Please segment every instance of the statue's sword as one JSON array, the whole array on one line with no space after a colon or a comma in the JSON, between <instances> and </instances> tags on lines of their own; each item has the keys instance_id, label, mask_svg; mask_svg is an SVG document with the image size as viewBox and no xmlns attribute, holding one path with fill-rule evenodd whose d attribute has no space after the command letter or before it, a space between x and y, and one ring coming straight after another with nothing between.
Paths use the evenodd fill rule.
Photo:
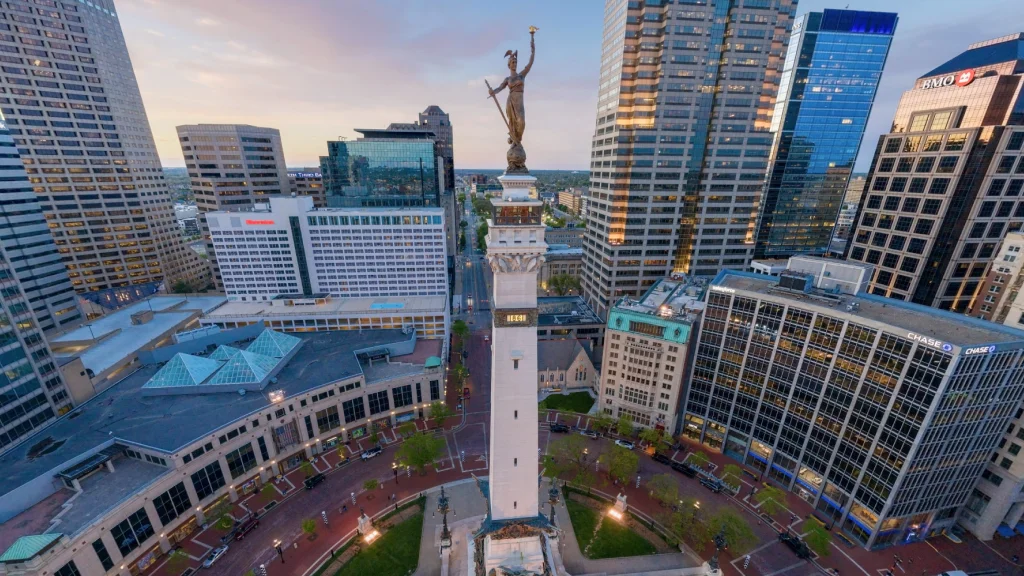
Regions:
<instances>
[{"instance_id":1,"label":"statue's sword","mask_svg":"<svg viewBox=\"0 0 1024 576\"><path fill-rule=\"evenodd\" d=\"M488 81L485 78L485 84L489 90L489 96L492 98L495 104L499 111L508 131L509 137L511 140L511 129L507 119L501 107L496 98L493 94L490 94L493 90L490 86Z\"/></svg>"}]
</instances>

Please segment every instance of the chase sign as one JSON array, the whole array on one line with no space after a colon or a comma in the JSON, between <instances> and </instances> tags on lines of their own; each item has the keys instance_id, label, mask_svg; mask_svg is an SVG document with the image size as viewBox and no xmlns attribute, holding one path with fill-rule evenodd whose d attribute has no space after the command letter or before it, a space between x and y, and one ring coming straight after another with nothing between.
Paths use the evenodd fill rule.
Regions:
<instances>
[{"instance_id":1,"label":"chase sign","mask_svg":"<svg viewBox=\"0 0 1024 576\"><path fill-rule=\"evenodd\" d=\"M909 332L906 337L926 345L948 352L952 351L953 348L951 344L932 338L911 332Z\"/></svg>"},{"instance_id":2,"label":"chase sign","mask_svg":"<svg viewBox=\"0 0 1024 576\"><path fill-rule=\"evenodd\" d=\"M990 345L988 346L984 346L968 348L964 349L964 355L969 355L990 354L996 351L996 345Z\"/></svg>"}]
</instances>

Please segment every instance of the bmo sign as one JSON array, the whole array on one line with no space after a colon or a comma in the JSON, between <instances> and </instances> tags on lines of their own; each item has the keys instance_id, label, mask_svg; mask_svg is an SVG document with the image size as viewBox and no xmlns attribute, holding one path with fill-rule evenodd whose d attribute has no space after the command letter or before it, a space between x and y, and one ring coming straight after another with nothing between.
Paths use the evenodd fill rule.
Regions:
<instances>
[{"instance_id":1,"label":"bmo sign","mask_svg":"<svg viewBox=\"0 0 1024 576\"><path fill-rule=\"evenodd\" d=\"M961 87L966 86L973 82L975 76L975 72L972 68L963 71L947 75L924 80L920 89L928 89L953 86L954 85Z\"/></svg>"}]
</instances>

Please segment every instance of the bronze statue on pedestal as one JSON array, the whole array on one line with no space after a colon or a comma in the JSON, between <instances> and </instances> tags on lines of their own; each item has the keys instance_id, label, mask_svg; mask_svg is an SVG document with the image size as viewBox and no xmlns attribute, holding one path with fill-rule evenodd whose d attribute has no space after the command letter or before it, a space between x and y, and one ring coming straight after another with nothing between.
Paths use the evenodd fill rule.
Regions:
<instances>
[{"instance_id":1,"label":"bronze statue on pedestal","mask_svg":"<svg viewBox=\"0 0 1024 576\"><path fill-rule=\"evenodd\" d=\"M507 154L508 165L506 173L512 174L516 173L527 174L526 162L526 154L522 144L522 140L526 125L524 99L525 78L531 69L534 61L535 51L534 35L538 29L532 25L529 30L530 34L530 57L528 63L521 71L517 71L518 57L518 51L508 50L505 55L508 60L508 67L511 74L496 88L492 89L486 81L490 97L494 99L501 113L501 108L496 99L495 95L507 87L509 91L505 109L502 115L508 129L510 147Z\"/></svg>"}]
</instances>

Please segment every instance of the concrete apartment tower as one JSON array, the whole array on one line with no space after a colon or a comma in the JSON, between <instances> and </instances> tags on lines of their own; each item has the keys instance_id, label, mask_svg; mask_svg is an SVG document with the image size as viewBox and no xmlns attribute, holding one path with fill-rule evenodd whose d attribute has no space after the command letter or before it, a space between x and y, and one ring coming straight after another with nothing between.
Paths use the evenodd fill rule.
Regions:
<instances>
[{"instance_id":1,"label":"concrete apartment tower","mask_svg":"<svg viewBox=\"0 0 1024 576\"><path fill-rule=\"evenodd\" d=\"M291 184L285 161L279 130L248 125L197 124L176 126L177 132L199 212L199 222L218 289L223 289L221 274L204 214L212 211L249 211L255 203L267 203L269 198L291 194Z\"/></svg>"},{"instance_id":2,"label":"concrete apartment tower","mask_svg":"<svg viewBox=\"0 0 1024 576\"><path fill-rule=\"evenodd\" d=\"M879 137L846 256L850 260L876 266L869 288L870 293L948 310L966 313L979 297L988 268L1007 232L1019 231L1024 221L1024 202L1019 201L1024 182L1024 129L1021 125L1024 100L1024 32L972 44L965 51L919 77L912 88L904 92L892 122L892 131Z\"/></svg>"},{"instance_id":3,"label":"concrete apartment tower","mask_svg":"<svg viewBox=\"0 0 1024 576\"><path fill-rule=\"evenodd\" d=\"M97 292L95 299L109 304L155 290L162 281L169 284L179 279L196 280L207 278L209 267L184 242L176 224L169 193L113 1L36 3L25 0L10 0L0 10L5 22L12 22L10 31L0 35L0 46L8 56L0 84L11 101L1 107L74 288L80 292Z\"/></svg>"},{"instance_id":4,"label":"concrete apartment tower","mask_svg":"<svg viewBox=\"0 0 1024 576\"><path fill-rule=\"evenodd\" d=\"M542 201L529 197L536 178L526 174L506 174L498 178L503 187L501 201L496 203L486 239L487 257L494 275L492 346L490 467L490 514L493 521L535 517L539 514L537 436L538 413L537 408L537 277L547 249L542 221Z\"/></svg>"},{"instance_id":5,"label":"concrete apartment tower","mask_svg":"<svg viewBox=\"0 0 1024 576\"><path fill-rule=\"evenodd\" d=\"M584 250L584 293L589 303L603 318L621 296L639 297L654 283L675 271L695 276L713 276L723 269L746 269L753 254L756 217L772 141L770 128L790 26L796 9L796 0L745 2L737 0L710 0L692 8L666 2L652 3L606 0L600 84L592 152L586 239Z\"/></svg>"}]
</instances>

